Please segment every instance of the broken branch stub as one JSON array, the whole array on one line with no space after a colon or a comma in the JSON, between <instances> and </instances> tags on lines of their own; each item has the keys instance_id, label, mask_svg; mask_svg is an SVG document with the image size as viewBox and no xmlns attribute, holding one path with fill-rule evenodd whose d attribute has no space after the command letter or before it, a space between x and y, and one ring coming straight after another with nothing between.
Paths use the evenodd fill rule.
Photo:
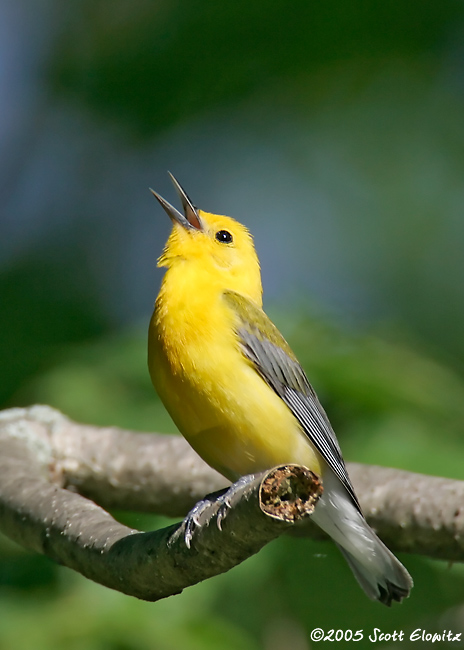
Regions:
<instances>
[{"instance_id":1,"label":"broken branch stub","mask_svg":"<svg viewBox=\"0 0 464 650\"><path fill-rule=\"evenodd\" d=\"M261 482L259 492L259 504L262 512L275 519L290 523L296 523L312 514L317 503L323 492L323 487L321 479L306 467L294 464L279 466L267 472Z\"/></svg>"}]
</instances>

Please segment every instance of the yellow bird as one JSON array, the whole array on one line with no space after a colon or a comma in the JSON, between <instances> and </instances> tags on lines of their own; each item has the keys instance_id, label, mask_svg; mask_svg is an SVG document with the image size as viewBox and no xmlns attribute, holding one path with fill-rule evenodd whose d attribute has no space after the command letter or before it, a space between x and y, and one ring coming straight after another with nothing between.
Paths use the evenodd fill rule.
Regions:
<instances>
[{"instance_id":1,"label":"yellow bird","mask_svg":"<svg viewBox=\"0 0 464 650\"><path fill-rule=\"evenodd\" d=\"M304 465L322 478L324 491L311 517L338 545L358 581L369 597L388 605L409 595L413 582L405 568L380 540L366 522L346 469L339 445L325 412L292 350L262 309L262 288L259 263L249 230L232 218L207 213L195 208L183 189L170 175L183 206L183 214L152 190L174 225L158 264L166 269L149 328L148 361L152 382L177 427L197 453L211 466L233 482L245 475L261 472L278 465L292 463Z\"/></svg>"}]
</instances>

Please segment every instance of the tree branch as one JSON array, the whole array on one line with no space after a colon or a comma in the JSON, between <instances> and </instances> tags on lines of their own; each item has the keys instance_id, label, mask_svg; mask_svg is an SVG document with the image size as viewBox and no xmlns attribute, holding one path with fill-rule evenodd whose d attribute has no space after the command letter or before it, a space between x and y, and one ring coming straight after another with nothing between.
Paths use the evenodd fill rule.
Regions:
<instances>
[{"instance_id":1,"label":"tree branch","mask_svg":"<svg viewBox=\"0 0 464 650\"><path fill-rule=\"evenodd\" d=\"M14 409L0 413L0 529L19 544L46 555L104 585L146 600L155 600L178 593L185 587L228 570L249 557L293 525L311 514L322 490L317 478L305 468L293 465L274 469L250 483L238 486L227 505L227 516L221 526L211 524L217 521L220 502L214 498L202 509L190 549L185 542L185 522L150 533L141 533L118 523L103 509L84 497L59 485L93 491L115 506L119 495L123 504L127 506L133 497L139 507L168 511L169 495L173 495L174 511L186 505L193 505L204 492L225 483L204 465L176 438L138 434L111 429L102 430L75 424L50 407L33 407L29 409ZM152 489L166 491L157 497L150 493ZM142 455L151 451L152 458Z\"/></svg>"},{"instance_id":2,"label":"tree branch","mask_svg":"<svg viewBox=\"0 0 464 650\"><path fill-rule=\"evenodd\" d=\"M237 492L222 532L208 523L216 521L218 505L215 501L204 514L190 551L184 543L184 523L149 533L140 533L120 524L86 496L104 506L183 516L206 494L225 487L226 480L205 464L179 436L134 433L114 428L99 428L75 423L50 407L38 406L25 409L13 409L0 413L0 529L19 544L44 554L98 582L146 600L155 600L181 591L184 587L229 569L259 550L266 543L288 530L319 537L321 532L313 525L295 527L283 517L279 521L265 514L260 506L264 486L259 479ZM413 552L455 561L464 561L464 482L415 474L387 468L349 464L349 470L367 518L392 550ZM306 477L305 511L297 519L307 516L318 494L313 478Z\"/></svg>"}]
</instances>

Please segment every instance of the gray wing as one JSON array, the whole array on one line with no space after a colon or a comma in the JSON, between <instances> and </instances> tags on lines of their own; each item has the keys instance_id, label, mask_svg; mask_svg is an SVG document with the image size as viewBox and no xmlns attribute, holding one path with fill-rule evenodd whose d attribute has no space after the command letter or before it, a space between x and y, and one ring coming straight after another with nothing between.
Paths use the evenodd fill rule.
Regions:
<instances>
[{"instance_id":1,"label":"gray wing","mask_svg":"<svg viewBox=\"0 0 464 650\"><path fill-rule=\"evenodd\" d=\"M238 317L236 330L243 354L252 363L256 370L266 382L281 398L285 402L299 422L306 435L342 483L360 512L361 511L359 503L348 475L337 439L326 414L296 357L283 337L264 312L255 304L243 296L229 290L223 295Z\"/></svg>"}]
</instances>

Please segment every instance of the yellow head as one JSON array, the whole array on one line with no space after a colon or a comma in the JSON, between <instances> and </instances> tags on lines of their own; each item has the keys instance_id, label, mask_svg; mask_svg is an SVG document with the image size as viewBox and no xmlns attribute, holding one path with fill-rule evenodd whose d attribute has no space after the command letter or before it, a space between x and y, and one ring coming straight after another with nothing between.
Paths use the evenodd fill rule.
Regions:
<instances>
[{"instance_id":1,"label":"yellow head","mask_svg":"<svg viewBox=\"0 0 464 650\"><path fill-rule=\"evenodd\" d=\"M209 285L212 289L232 290L244 294L261 305L262 289L259 264L251 235L245 227L230 217L211 214L195 208L185 192L174 177L170 175L183 206L183 215L164 199L152 190L154 195L173 222L173 228L162 254L158 261L158 266L181 270L184 275L195 279L198 286Z\"/></svg>"}]
</instances>

